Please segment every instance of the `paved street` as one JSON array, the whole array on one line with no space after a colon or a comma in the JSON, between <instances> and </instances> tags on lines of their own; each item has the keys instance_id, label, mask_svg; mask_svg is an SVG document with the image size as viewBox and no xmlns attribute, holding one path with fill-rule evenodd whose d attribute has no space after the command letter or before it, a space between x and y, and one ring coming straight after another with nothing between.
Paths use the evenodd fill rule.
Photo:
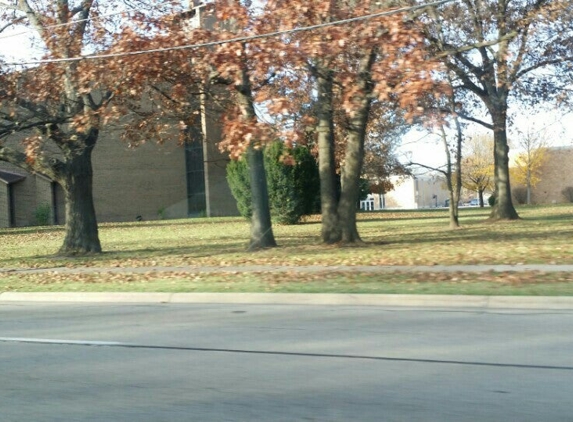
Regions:
<instances>
[{"instance_id":1,"label":"paved street","mask_svg":"<svg viewBox=\"0 0 573 422\"><path fill-rule=\"evenodd\" d=\"M144 305L15 303L0 305L0 366L3 381L0 390L1 421L395 421L573 421L573 311L521 311L330 306L266 305L148 304Z\"/></svg>"}]
</instances>

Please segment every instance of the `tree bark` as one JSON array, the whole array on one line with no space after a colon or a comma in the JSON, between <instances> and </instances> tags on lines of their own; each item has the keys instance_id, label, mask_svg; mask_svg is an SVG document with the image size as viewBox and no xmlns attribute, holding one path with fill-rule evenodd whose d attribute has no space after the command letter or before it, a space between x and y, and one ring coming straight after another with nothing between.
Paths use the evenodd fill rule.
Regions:
<instances>
[{"instance_id":1,"label":"tree bark","mask_svg":"<svg viewBox=\"0 0 573 422\"><path fill-rule=\"evenodd\" d=\"M376 56L376 50L374 47L369 54L361 59L357 73L358 77L356 83L360 90L358 94L352 99L354 109L350 116L347 131L347 140L344 166L341 177L341 194L338 206L339 225L341 232L341 242L346 243L356 243L361 242L356 223L356 217L360 188L360 179L364 156L364 146L367 124L372 100L371 96L373 85L370 79L371 72Z\"/></svg>"},{"instance_id":2,"label":"tree bark","mask_svg":"<svg viewBox=\"0 0 573 422\"><path fill-rule=\"evenodd\" d=\"M449 229L456 229L460 227L459 220L458 204L461 186L461 175L460 171L461 159L461 130L458 132L456 146L456 165L457 163L455 175L452 170L453 164L445 130L442 125L441 130L441 135L446 156L446 163L447 167L445 173L446 181L449 194ZM454 174L456 178L455 187L453 180ZM458 127L460 123L456 120Z\"/></svg>"},{"instance_id":3,"label":"tree bark","mask_svg":"<svg viewBox=\"0 0 573 422\"><path fill-rule=\"evenodd\" d=\"M532 188L531 179L531 168L530 170L531 162L531 158L529 153L528 155L527 171L526 180L526 187L527 199L526 201L527 205L531 205L531 192Z\"/></svg>"},{"instance_id":4,"label":"tree bark","mask_svg":"<svg viewBox=\"0 0 573 422\"><path fill-rule=\"evenodd\" d=\"M341 194L338 206L339 225L341 234L340 240L344 243L352 243L361 242L357 227L356 220L357 204L359 199L360 183L360 172L362 167L363 153L363 142L358 141L351 136L348 136L345 163L341 184Z\"/></svg>"},{"instance_id":5,"label":"tree bark","mask_svg":"<svg viewBox=\"0 0 573 422\"><path fill-rule=\"evenodd\" d=\"M485 204L484 201L484 191L483 189L479 189L478 191L479 203L481 208L483 208Z\"/></svg>"},{"instance_id":6,"label":"tree bark","mask_svg":"<svg viewBox=\"0 0 573 422\"><path fill-rule=\"evenodd\" d=\"M325 69L317 69L318 105L318 126L319 166L322 226L321 230L322 242L330 244L340 241L341 235L339 224L336 172L335 165L335 146L333 120L334 122L332 100L333 102L333 76L332 71Z\"/></svg>"},{"instance_id":7,"label":"tree bark","mask_svg":"<svg viewBox=\"0 0 573 422\"><path fill-rule=\"evenodd\" d=\"M251 251L263 248L275 247L276 243L273 232L270 211L267 181L264 166L264 158L262 148L257 148L251 143L248 147L246 152L251 184L252 211L251 226L251 237L248 250ZM249 76L249 72L245 63L242 72L242 83L236 87L238 105L240 109L243 119L248 122L256 122L257 117L255 113L253 95Z\"/></svg>"},{"instance_id":8,"label":"tree bark","mask_svg":"<svg viewBox=\"0 0 573 422\"><path fill-rule=\"evenodd\" d=\"M449 197L450 201L449 208L449 229L458 229L460 226L459 221L458 208L453 187L449 188ZM448 184L451 184L451 180L452 179L448 180Z\"/></svg>"},{"instance_id":9,"label":"tree bark","mask_svg":"<svg viewBox=\"0 0 573 422\"><path fill-rule=\"evenodd\" d=\"M86 148L78 154L66 160L62 177L59 181L64 190L65 196L65 211L66 217L64 242L58 253L66 256L90 253L98 253L102 251L99 236L92 191L93 181L93 173L91 160L92 146Z\"/></svg>"},{"instance_id":10,"label":"tree bark","mask_svg":"<svg viewBox=\"0 0 573 422\"><path fill-rule=\"evenodd\" d=\"M264 164L263 150L259 149L255 149L253 145L250 145L247 150L247 160L249 167L251 187L252 209L253 212L251 222L251 236L249 250L255 250L265 248L275 247L276 243L272 229L268 193L268 189Z\"/></svg>"},{"instance_id":11,"label":"tree bark","mask_svg":"<svg viewBox=\"0 0 573 422\"><path fill-rule=\"evenodd\" d=\"M509 172L509 159L508 155L509 151L506 126L507 124L506 107L499 105L492 105L490 109L494 124L494 168L495 202L490 217L491 219L500 220L514 220L519 218L519 217L512 203Z\"/></svg>"}]
</instances>

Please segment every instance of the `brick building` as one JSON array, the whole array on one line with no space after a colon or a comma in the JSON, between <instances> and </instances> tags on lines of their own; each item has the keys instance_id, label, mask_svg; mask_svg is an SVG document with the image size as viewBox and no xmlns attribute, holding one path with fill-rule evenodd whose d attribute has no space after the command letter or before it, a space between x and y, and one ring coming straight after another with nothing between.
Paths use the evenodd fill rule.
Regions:
<instances>
[{"instance_id":1,"label":"brick building","mask_svg":"<svg viewBox=\"0 0 573 422\"><path fill-rule=\"evenodd\" d=\"M562 192L565 187L573 187L573 147L551 147L546 150L547 157L540 170L540 181L532 188L531 195L532 203L537 204L563 203L567 201ZM511 187L519 187L517 185Z\"/></svg>"},{"instance_id":2,"label":"brick building","mask_svg":"<svg viewBox=\"0 0 573 422\"><path fill-rule=\"evenodd\" d=\"M202 216L225 216L238 214L235 201L226 182L226 166L229 160L227 156L219 152L217 146L220 136L218 128L206 115L200 128L196 129L185 146L179 146L175 135L173 142L159 145L151 141L131 150L118 139L117 131L110 129L102 131L97 145L93 153L93 167L94 173L93 192L97 218L99 222L134 221L140 217L145 220ZM41 207L49 207L51 224L63 224L65 218L63 190L58 184L41 175L29 173L8 163L0 162L0 227L11 227L38 224L36 214Z\"/></svg>"},{"instance_id":3,"label":"brick building","mask_svg":"<svg viewBox=\"0 0 573 422\"><path fill-rule=\"evenodd\" d=\"M227 155L220 152L217 145L221 138L220 123L221 111L217 105L202 98L198 105L200 116L188 135L188 141L185 146L177 146L178 126L174 121L173 142L160 145L150 141L134 149L129 148L119 140L119 130L109 125L101 131L92 158L94 175L93 192L96 214L99 222L150 220L162 218L181 218L199 216L221 216L238 215L238 211L226 179L226 166L229 161ZM58 184L41 175L31 174L10 164L0 161L0 227L11 227L38 224L38 210L49 208L51 224L63 224L65 217L63 190ZM192 1L193 8L185 16L191 27L213 24L202 16L205 6ZM19 141L14 138L5 141L14 144Z\"/></svg>"}]
</instances>

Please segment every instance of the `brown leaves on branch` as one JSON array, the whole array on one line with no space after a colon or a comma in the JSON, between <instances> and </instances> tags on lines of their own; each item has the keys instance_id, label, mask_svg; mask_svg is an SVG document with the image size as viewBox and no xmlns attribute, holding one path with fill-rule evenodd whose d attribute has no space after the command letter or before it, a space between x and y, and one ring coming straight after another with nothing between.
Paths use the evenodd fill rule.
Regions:
<instances>
[{"instance_id":1,"label":"brown leaves on branch","mask_svg":"<svg viewBox=\"0 0 573 422\"><path fill-rule=\"evenodd\" d=\"M266 116L256 122L238 122L242 117L231 107L226 111L224 147L234 156L240 155L249 142L261 144L281 136L290 142L302 142L313 114L304 108L313 102L312 65L317 61L335 72L336 101L340 108L340 126L355 113L363 93L356 87L357 65L361 57L375 50L376 58L369 76L376 100L404 109L408 118L423 112L418 100L422 92L440 91L431 75L439 66L428 58L421 31L403 13L282 36L222 44L206 48L165 51L106 59L44 65L21 81L20 92L26 92L30 102L59 105L61 90L52 88L70 85L76 97L101 92L95 108L87 106L74 117L74 124L80 129L94 119L109 123L128 115L132 117L124 137L133 144L165 134L158 126L168 121L192 123L192 113L197 111L200 95L210 95L225 108L234 106L223 99L242 84L246 71L255 96ZM94 4L91 11L95 18L85 29L95 49L109 54L161 49L232 39L241 36L254 35L318 24L379 12L381 8L374 1L352 2L297 1L273 0L266 2L260 14L254 14L236 0L217 1L214 15L220 23L210 28L191 28L185 17L170 15L152 19L145 13L132 14L118 28L99 18L100 9ZM77 56L86 48L85 39L76 36L78 24L51 29L43 37L52 58ZM42 22L47 25L61 21L58 10L47 10ZM230 89L213 89L209 80ZM297 121L286 123L290 116L297 116ZM209 14L209 6L200 13Z\"/></svg>"}]
</instances>

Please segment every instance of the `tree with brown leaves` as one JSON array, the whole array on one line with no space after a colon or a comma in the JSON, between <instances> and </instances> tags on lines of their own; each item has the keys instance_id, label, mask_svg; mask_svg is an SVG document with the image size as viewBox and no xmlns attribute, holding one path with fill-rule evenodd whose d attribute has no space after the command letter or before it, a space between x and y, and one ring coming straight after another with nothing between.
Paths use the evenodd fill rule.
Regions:
<instances>
[{"instance_id":1,"label":"tree with brown leaves","mask_svg":"<svg viewBox=\"0 0 573 422\"><path fill-rule=\"evenodd\" d=\"M60 184L65 194L66 214L65 237L60 253L66 255L102 252L92 194L93 171L91 157L103 124L126 113L125 109L115 103L129 78L118 59L100 60L82 60L81 55L87 53L95 54L108 51L117 33L120 15L109 16L109 9L93 0L59 0L55 2L34 2L29 0L0 3L0 28L13 27L31 31L43 50L43 60L20 67L5 68L0 81L0 159L32 172L44 175ZM132 20L121 20L123 27L130 27ZM140 0L137 4L145 4L153 10L153 3ZM131 28L134 34L143 29L137 25Z\"/></svg>"},{"instance_id":2,"label":"tree with brown leaves","mask_svg":"<svg viewBox=\"0 0 573 422\"><path fill-rule=\"evenodd\" d=\"M314 85L309 93L314 96L316 115L315 131L317 138L321 184L322 226L322 240L327 243L353 243L361 241L356 224L356 213L369 121L374 101L390 110L397 108L402 109L407 119L421 111L418 104L422 94L436 87L431 77L435 64L427 57L421 32L405 14L389 10L389 6L376 1L322 1L288 2L276 0L269 2L280 17L279 27L284 28L314 25L328 25L312 31L298 33L287 40L291 50L286 50L291 60L290 68L303 72L299 79L294 78L290 89L296 92L301 80L307 81L309 73ZM336 156L344 157L340 168L341 190L337 197ZM327 24L361 16L366 18L338 25ZM343 145L343 151L337 152L337 145Z\"/></svg>"}]
</instances>

